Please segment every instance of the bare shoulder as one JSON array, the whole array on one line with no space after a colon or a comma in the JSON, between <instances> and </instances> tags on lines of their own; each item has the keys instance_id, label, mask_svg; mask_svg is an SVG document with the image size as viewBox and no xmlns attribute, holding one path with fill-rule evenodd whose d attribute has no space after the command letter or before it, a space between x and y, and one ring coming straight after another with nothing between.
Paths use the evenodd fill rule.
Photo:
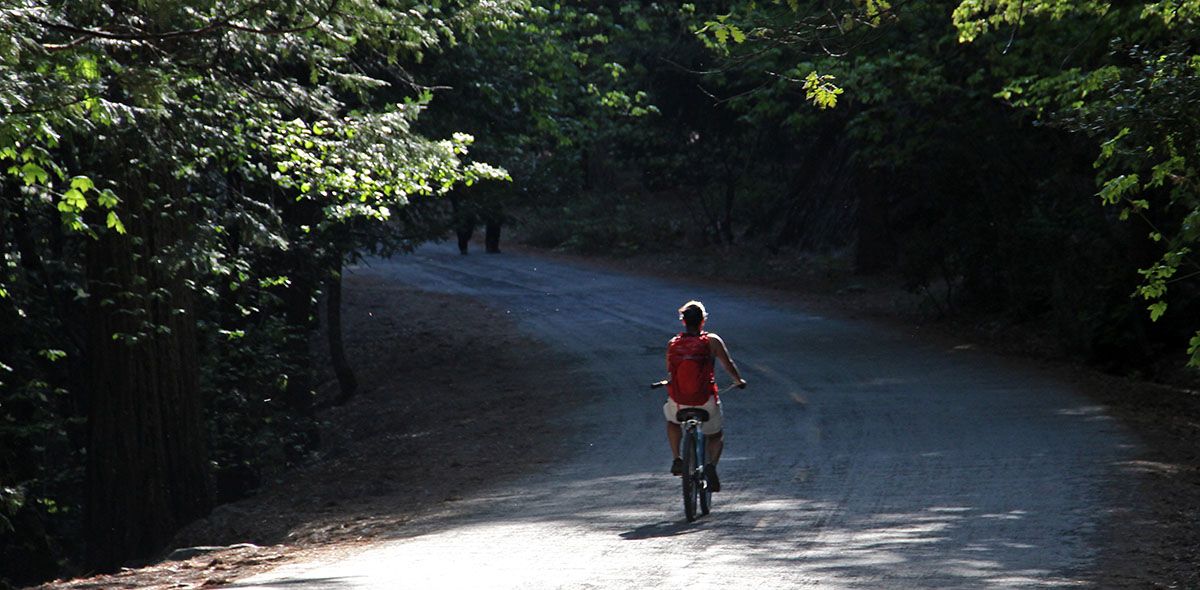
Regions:
<instances>
[{"instance_id":1,"label":"bare shoulder","mask_svg":"<svg viewBox=\"0 0 1200 590\"><path fill-rule=\"evenodd\" d=\"M709 340L710 346L717 346L724 347L725 345L724 341L718 334L714 333L708 333L707 335Z\"/></svg>"}]
</instances>

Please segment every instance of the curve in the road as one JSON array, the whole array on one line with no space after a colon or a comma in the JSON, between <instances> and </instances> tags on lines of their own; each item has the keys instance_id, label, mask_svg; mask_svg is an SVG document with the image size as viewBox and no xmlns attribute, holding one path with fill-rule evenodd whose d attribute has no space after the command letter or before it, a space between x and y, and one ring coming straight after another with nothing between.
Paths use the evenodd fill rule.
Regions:
<instances>
[{"instance_id":1,"label":"curve in the road","mask_svg":"<svg viewBox=\"0 0 1200 590\"><path fill-rule=\"evenodd\" d=\"M1095 531L1107 513L1105 486L1134 485L1115 475L1117 463L1133 455L1133 442L1116 423L1060 382L1010 361L865 323L835 319L726 288L688 285L600 270L525 255L461 256L432 245L412 255L353 268L435 292L469 295L514 315L522 329L569 353L578 365L584 390L562 392L592 399L578 415L547 418L568 421L578 435L565 443L562 462L512 484L498 485L364 552L335 562L298 563L237 584L257 588L637 588L697 587L746 588L1014 588L1078 586L1096 566ZM728 448L720 466L725 490L715 496L714 513L690 525L682 519L677 479L670 476L658 394L645 391L645 384L662 376L664 343L679 326L673 310L689 298L702 298L711 310L710 328L724 336L753 386L725 396Z\"/></svg>"}]
</instances>

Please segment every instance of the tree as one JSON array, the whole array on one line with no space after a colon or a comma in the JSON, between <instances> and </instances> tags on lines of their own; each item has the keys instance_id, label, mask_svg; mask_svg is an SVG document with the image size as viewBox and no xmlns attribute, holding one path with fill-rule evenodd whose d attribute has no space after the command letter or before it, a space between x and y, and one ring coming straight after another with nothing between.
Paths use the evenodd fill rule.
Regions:
<instances>
[{"instance_id":1,"label":"tree","mask_svg":"<svg viewBox=\"0 0 1200 590\"><path fill-rule=\"evenodd\" d=\"M361 244L337 228L358 219L385 220L412 198L442 194L459 182L504 175L497 168L462 162L470 136L434 142L410 130L422 104L380 101L381 80L364 74L344 55L372 55L385 64L416 58L443 40L514 18L521 3L445 2L437 7L386 5L360 0L320 2L179 2L145 6L110 6L81 1L50 6L13 1L0 5L0 157L7 171L3 192L8 219L54 207L65 229L66 251L54 252L19 236L36 228L26 222L1 245L21 259L53 254L47 265L77 269L78 287L69 310L49 310L53 317L23 315L38 296L16 272L0 278L0 303L23 324L43 325L81 317L84 338L50 356L79 355L89 379L69 390L88 415L86 527L92 565L107 569L156 550L178 525L203 513L211 503L202 394L212 358L198 352L197 342L220 336L230 347L247 337L244 327L273 325L245 320L272 311L255 307L273 288L296 294L301 307ZM297 340L310 326L294 317L298 330L285 328L258 342L275 348ZM287 373L274 377L291 395L291 411L303 414L311 389L291 386ZM5 364L11 383L38 381L38 366ZM239 303L237 290L262 292ZM286 254L306 247L314 258ZM294 357L280 369L305 365ZM233 312L211 314L208 305Z\"/></svg>"},{"instance_id":2,"label":"tree","mask_svg":"<svg viewBox=\"0 0 1200 590\"><path fill-rule=\"evenodd\" d=\"M1194 107L1200 96L1200 59L1195 54L1200 6L1195 0L1142 2L1125 5L1085 1L1059 3L970 0L960 3L953 13L960 41L973 43L996 29L1009 27L1009 46L1018 39L1032 45L1046 39L1046 31L1065 24L1094 32L1093 37L1110 47L1089 52L1077 45L1061 58L1063 68L1018 72L998 96L1047 123L1094 140L1099 198L1106 205L1120 207L1120 219L1140 218L1156 253L1138 272L1142 279L1134 294L1146 303L1150 318L1156 321L1167 313L1172 294L1181 291L1174 304L1183 308L1182 317L1196 317L1196 282L1200 269L1195 250L1200 240L1200 174L1195 164L1200 158L1200 120ZM1193 332L1188 347L1190 365L1200 367L1200 331ZM1040 45L1039 50L1062 55L1062 49Z\"/></svg>"}]
</instances>

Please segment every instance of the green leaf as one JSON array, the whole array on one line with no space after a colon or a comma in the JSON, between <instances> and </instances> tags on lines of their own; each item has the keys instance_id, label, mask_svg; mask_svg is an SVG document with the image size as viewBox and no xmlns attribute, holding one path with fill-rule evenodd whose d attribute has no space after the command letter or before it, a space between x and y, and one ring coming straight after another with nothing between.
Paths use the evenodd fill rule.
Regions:
<instances>
[{"instance_id":1,"label":"green leaf","mask_svg":"<svg viewBox=\"0 0 1200 590\"><path fill-rule=\"evenodd\" d=\"M85 193L89 190L92 190L95 186L93 181L89 178L85 176L76 176L71 179L70 184L71 188L78 190Z\"/></svg>"},{"instance_id":2,"label":"green leaf","mask_svg":"<svg viewBox=\"0 0 1200 590\"><path fill-rule=\"evenodd\" d=\"M86 199L80 191L76 189L70 189L63 195L63 201L72 211L81 212L87 208L88 204Z\"/></svg>"},{"instance_id":3,"label":"green leaf","mask_svg":"<svg viewBox=\"0 0 1200 590\"><path fill-rule=\"evenodd\" d=\"M837 103L837 97L844 92L842 88L836 86L832 81L836 78L831 75L820 75L814 70L809 73L803 81L802 86L806 93L806 99L822 110L835 107Z\"/></svg>"},{"instance_id":4,"label":"green leaf","mask_svg":"<svg viewBox=\"0 0 1200 590\"><path fill-rule=\"evenodd\" d=\"M27 162L20 168L20 175L27 186L35 184L44 184L48 182L49 178L49 173L43 168L37 164L32 162Z\"/></svg>"},{"instance_id":5,"label":"green leaf","mask_svg":"<svg viewBox=\"0 0 1200 590\"><path fill-rule=\"evenodd\" d=\"M1121 201L1122 197L1131 192L1136 191L1139 185L1139 176L1135 173L1133 174L1124 174L1111 179L1105 182L1099 194L1104 204L1112 205Z\"/></svg>"},{"instance_id":6,"label":"green leaf","mask_svg":"<svg viewBox=\"0 0 1200 590\"><path fill-rule=\"evenodd\" d=\"M45 349L39 351L38 355L52 362L55 362L67 356L67 352L57 349Z\"/></svg>"},{"instance_id":7,"label":"green leaf","mask_svg":"<svg viewBox=\"0 0 1200 590\"><path fill-rule=\"evenodd\" d=\"M92 81L96 80L100 77L99 68L96 61L89 57L84 56L79 58L75 65L76 72L86 80Z\"/></svg>"},{"instance_id":8,"label":"green leaf","mask_svg":"<svg viewBox=\"0 0 1200 590\"><path fill-rule=\"evenodd\" d=\"M1101 152L1099 160L1102 161L1111 158L1119 141L1130 133L1130 128L1124 127L1117 135L1101 144Z\"/></svg>"},{"instance_id":9,"label":"green leaf","mask_svg":"<svg viewBox=\"0 0 1200 590\"><path fill-rule=\"evenodd\" d=\"M230 341L239 339L244 338L246 334L244 330L224 330L222 329L217 332L227 337L226 338Z\"/></svg>"},{"instance_id":10,"label":"green leaf","mask_svg":"<svg viewBox=\"0 0 1200 590\"><path fill-rule=\"evenodd\" d=\"M97 204L107 209L114 209L120 201L111 190L103 189L97 197Z\"/></svg>"},{"instance_id":11,"label":"green leaf","mask_svg":"<svg viewBox=\"0 0 1200 590\"><path fill-rule=\"evenodd\" d=\"M1159 301L1149 306L1148 309L1150 313L1150 317L1152 321L1156 321L1166 312L1168 305L1166 302Z\"/></svg>"},{"instance_id":12,"label":"green leaf","mask_svg":"<svg viewBox=\"0 0 1200 590\"><path fill-rule=\"evenodd\" d=\"M1190 358L1187 364L1192 367L1200 368L1200 331L1197 331L1195 335L1190 339L1188 351Z\"/></svg>"},{"instance_id":13,"label":"green leaf","mask_svg":"<svg viewBox=\"0 0 1200 590\"><path fill-rule=\"evenodd\" d=\"M122 222L114 211L109 211L106 220L106 227L113 229L119 234L126 235L126 229Z\"/></svg>"}]
</instances>

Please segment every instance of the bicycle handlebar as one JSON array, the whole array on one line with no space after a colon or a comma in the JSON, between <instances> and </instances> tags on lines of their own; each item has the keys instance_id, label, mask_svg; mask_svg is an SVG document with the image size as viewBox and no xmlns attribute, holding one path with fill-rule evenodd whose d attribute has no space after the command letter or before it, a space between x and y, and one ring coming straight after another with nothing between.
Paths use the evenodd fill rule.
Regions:
<instances>
[{"instance_id":1,"label":"bicycle handlebar","mask_svg":"<svg viewBox=\"0 0 1200 590\"><path fill-rule=\"evenodd\" d=\"M724 393L729 391L734 388L744 388L745 386L738 383L733 383L722 389L720 389L718 393ZM670 382L667 380L663 380L649 384L651 389L655 389L660 388L665 386Z\"/></svg>"}]
</instances>

